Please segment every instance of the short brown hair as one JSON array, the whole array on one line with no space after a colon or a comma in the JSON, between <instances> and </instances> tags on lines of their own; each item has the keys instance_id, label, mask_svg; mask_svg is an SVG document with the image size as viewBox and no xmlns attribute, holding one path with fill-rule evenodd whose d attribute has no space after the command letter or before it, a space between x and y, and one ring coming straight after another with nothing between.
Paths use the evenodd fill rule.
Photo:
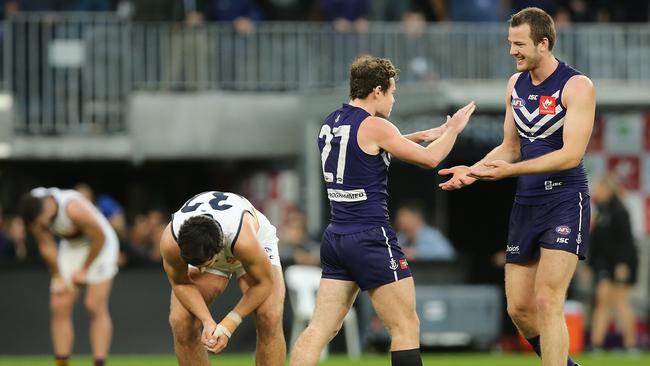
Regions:
<instances>
[{"instance_id":1,"label":"short brown hair","mask_svg":"<svg viewBox=\"0 0 650 366\"><path fill-rule=\"evenodd\" d=\"M370 94L375 87L380 86L385 94L390 86L390 78L397 78L398 71L389 59L374 57L367 54L356 59L352 64L350 70L350 99L364 99Z\"/></svg>"},{"instance_id":2,"label":"short brown hair","mask_svg":"<svg viewBox=\"0 0 650 366\"><path fill-rule=\"evenodd\" d=\"M555 42L556 35L553 18L542 9L535 7L528 7L512 15L509 21L510 27L516 27L524 24L528 24L530 28L530 35L535 45L539 44L545 38L547 38L549 42L549 50L552 50Z\"/></svg>"}]
</instances>

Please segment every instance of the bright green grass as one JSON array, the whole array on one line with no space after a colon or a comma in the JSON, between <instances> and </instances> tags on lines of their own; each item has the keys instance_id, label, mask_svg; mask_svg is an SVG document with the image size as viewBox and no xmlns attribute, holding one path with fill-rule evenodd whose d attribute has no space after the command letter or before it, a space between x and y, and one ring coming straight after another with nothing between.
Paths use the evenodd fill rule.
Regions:
<instances>
[{"instance_id":1,"label":"bright green grass","mask_svg":"<svg viewBox=\"0 0 650 366\"><path fill-rule=\"evenodd\" d=\"M494 354L437 354L433 355L425 354L424 359L424 365L439 366L539 366L539 359L530 355ZM645 353L638 356L616 355L616 354L593 356L584 355L575 359L584 366L615 366L650 365L650 353ZM177 364L173 356L165 355L116 356L110 358L106 366L173 366ZM359 360L352 360L344 356L331 356L322 366L390 366L389 355L366 356ZM31 357L14 357L0 356L0 366L53 366L52 357L47 356ZM224 355L211 357L212 365L237 366L243 366L254 365L253 355L240 355L236 356ZM71 366L87 366L92 364L89 357L77 356L72 359Z\"/></svg>"}]
</instances>

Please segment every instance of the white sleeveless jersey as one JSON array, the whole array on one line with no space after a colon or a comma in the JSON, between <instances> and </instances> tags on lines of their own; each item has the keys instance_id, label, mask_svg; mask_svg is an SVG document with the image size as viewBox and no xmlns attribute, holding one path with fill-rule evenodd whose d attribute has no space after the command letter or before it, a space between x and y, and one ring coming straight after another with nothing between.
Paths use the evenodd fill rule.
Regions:
<instances>
[{"instance_id":1,"label":"white sleeveless jersey","mask_svg":"<svg viewBox=\"0 0 650 366\"><path fill-rule=\"evenodd\" d=\"M49 188L39 187L34 189L30 192L32 196L43 198L46 197L53 197L57 204L57 213L53 221L49 226L54 234L66 239L71 245L88 245L89 241L72 221L67 213L67 206L73 199L77 199L88 207L92 213L93 217L100 225L104 234L107 239L117 236L108 221L95 206L90 203L87 199L78 192L73 190L67 190L56 188Z\"/></svg>"},{"instance_id":2,"label":"white sleeveless jersey","mask_svg":"<svg viewBox=\"0 0 650 366\"><path fill-rule=\"evenodd\" d=\"M258 218L259 213L247 199L234 193L214 191L209 191L198 194L186 202L183 207L172 215L171 225L171 229L173 237L177 241L178 234L182 225L188 218L199 215L205 215L211 217L219 223L222 229L224 240L224 248L218 255L214 263L208 267L224 272L235 272L242 267L241 263L236 259L233 253L233 245L236 241L239 235L243 221L243 217L245 213L249 213L254 217ZM262 222L260 222L260 232L263 228Z\"/></svg>"}]
</instances>

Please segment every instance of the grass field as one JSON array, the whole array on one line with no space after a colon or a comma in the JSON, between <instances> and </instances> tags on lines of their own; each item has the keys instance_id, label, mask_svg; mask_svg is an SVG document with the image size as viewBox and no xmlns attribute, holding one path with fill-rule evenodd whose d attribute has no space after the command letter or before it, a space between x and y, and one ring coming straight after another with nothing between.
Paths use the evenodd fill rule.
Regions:
<instances>
[{"instance_id":1,"label":"grass field","mask_svg":"<svg viewBox=\"0 0 650 366\"><path fill-rule=\"evenodd\" d=\"M424 356L424 365L457 366L535 366L540 364L538 358L529 355L493 354L437 354ZM576 357L576 361L580 362L582 366L615 366L650 365L650 352L636 356L618 355L614 354L606 355ZM174 357L170 355L142 355L140 356L112 356L106 366L173 366L177 364ZM352 360L344 356L333 356L320 365L327 366L390 366L389 355L380 356L366 356L359 360ZM53 359L49 356L33 357L14 357L0 356L0 366L53 366ZM237 356L225 355L223 356L212 357L212 365L237 366L245 366L254 365L253 355L241 355ZM92 365L89 357L77 356L72 359L71 366L82 366Z\"/></svg>"}]
</instances>

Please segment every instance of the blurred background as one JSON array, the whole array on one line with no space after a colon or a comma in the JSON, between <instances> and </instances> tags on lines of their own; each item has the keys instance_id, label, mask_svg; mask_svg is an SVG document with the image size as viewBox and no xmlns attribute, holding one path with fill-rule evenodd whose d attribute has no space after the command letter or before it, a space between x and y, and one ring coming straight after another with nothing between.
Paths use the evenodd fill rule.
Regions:
<instances>
[{"instance_id":1,"label":"blurred background","mask_svg":"<svg viewBox=\"0 0 650 366\"><path fill-rule=\"evenodd\" d=\"M167 318L170 289L160 263L157 240L169 217L189 197L205 189L242 193L278 227L283 264L318 265L319 239L329 217L316 141L322 118L347 100L349 63L358 55L367 53L390 58L401 71L392 120L404 134L440 125L446 115L473 99L478 103L474 117L442 167L476 162L502 139L505 84L514 67L507 40L507 18L526 6L540 6L554 16L558 33L554 55L593 78L597 92L597 116L585 163L592 184L609 173L621 184L620 199L628 213L637 261L635 283L630 287L636 345L648 348L650 240L650 1L564 0L535 1L477 0L0 0L0 354L49 354L48 303L49 275L15 210L19 195L36 186L75 187L93 199L116 229L121 239L120 272L116 279L110 304L116 329L112 353L173 353ZM513 200L515 180L475 184L457 193L440 191L438 174L393 160L389 180L389 207L416 278L423 347L432 349L525 350L505 312L502 284L509 210ZM570 290L567 310L573 353L588 349L599 278L593 263L581 263ZM357 316L332 343L332 352L386 351L388 337L363 295L355 306ZM254 325L249 320L234 335L227 352L251 352L254 348ZM88 353L87 320L81 304L76 319L76 353ZM622 330L614 318L607 323L603 348L623 348ZM284 317L287 340L297 319L295 297L290 288ZM236 301L239 294L233 285L212 307L221 317ZM618 240L604 240L605 251L617 252Z\"/></svg>"}]
</instances>

